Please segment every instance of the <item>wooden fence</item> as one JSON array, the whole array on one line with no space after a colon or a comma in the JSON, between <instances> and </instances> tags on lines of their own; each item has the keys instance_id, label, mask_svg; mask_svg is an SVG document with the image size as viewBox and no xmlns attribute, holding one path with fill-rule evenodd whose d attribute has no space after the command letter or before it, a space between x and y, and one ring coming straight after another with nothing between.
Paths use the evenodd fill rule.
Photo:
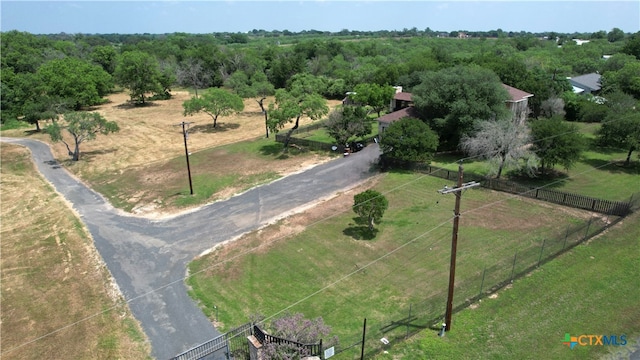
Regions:
<instances>
[{"instance_id":1,"label":"wooden fence","mask_svg":"<svg viewBox=\"0 0 640 360\"><path fill-rule=\"evenodd\" d=\"M633 203L633 198L628 201L614 201L602 199L550 189L542 188L536 188L500 179L495 179L483 177L476 174L465 172L465 181L476 181L480 183L482 187L498 191L506 192L553 203L580 209L587 210L609 215L624 216L628 215L632 211ZM433 166L427 164L410 162L382 157L380 166L384 169L391 168L398 168L411 170L450 180L457 180L457 170L450 170Z\"/></svg>"}]
</instances>

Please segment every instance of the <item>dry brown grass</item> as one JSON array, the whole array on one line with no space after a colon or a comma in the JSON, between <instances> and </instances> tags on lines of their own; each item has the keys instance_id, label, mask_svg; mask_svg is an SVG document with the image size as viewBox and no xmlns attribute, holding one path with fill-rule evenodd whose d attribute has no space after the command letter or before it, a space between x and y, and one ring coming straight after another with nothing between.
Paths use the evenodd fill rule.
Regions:
<instances>
[{"instance_id":1,"label":"dry brown grass","mask_svg":"<svg viewBox=\"0 0 640 360\"><path fill-rule=\"evenodd\" d=\"M85 173L97 173L112 172L116 174L127 168L160 163L184 154L184 141L181 127L176 125L184 121L191 122L188 146L190 152L194 153L206 149L240 141L258 138L265 135L264 117L255 99L245 99L245 110L237 115L218 118L218 125L215 130L210 126L213 122L210 116L203 114L184 117L182 104L192 96L186 91L174 91L171 99L150 102L147 106L135 107L130 105L127 92L112 94L108 97L109 102L91 109L100 113L108 120L117 122L120 127L120 132L104 136L99 136L97 140L81 144L81 161L69 169L81 177ZM60 160L69 159L66 147L61 143L52 144L55 157ZM5 136L23 136L23 129L4 132ZM46 134L32 134L33 137L51 143ZM310 119L302 118L300 126L312 123ZM339 101L328 101L331 108L337 105ZM265 105L275 101L272 97L265 100Z\"/></svg>"},{"instance_id":2,"label":"dry brown grass","mask_svg":"<svg viewBox=\"0 0 640 360\"><path fill-rule=\"evenodd\" d=\"M2 227L0 231L2 259L1 270L1 357L8 359L111 359L115 358L138 359L149 358L150 351L139 326L111 282L111 277L98 254L88 233L70 208L35 171L29 151L22 147L3 143L0 148L2 159L0 196Z\"/></svg>"},{"instance_id":3,"label":"dry brown grass","mask_svg":"<svg viewBox=\"0 0 640 360\"><path fill-rule=\"evenodd\" d=\"M173 206L174 196L185 183L185 175L182 164L178 172L174 165L168 165L169 160L184 157L184 142L181 126L175 126L183 122L191 122L189 129L188 148L196 162L203 151L236 142L262 138L265 134L264 117L255 99L246 99L244 111L236 115L218 118L218 127L212 128L212 118L204 113L186 117L182 115L184 101L192 96L186 91L174 91L172 99L149 102L147 106L133 106L129 101L129 96L126 92L113 94L108 97L109 102L89 110L100 112L107 120L119 123L120 131L106 136L100 135L96 140L82 143L80 161L71 163L64 143L52 143L46 134L20 130L3 131L3 136L26 136L44 141L51 145L56 159L63 162L67 169L96 189L114 184L116 191L106 194L115 205L133 209L137 215L157 217L185 210L184 206ZM279 158L275 161L266 161L237 154L230 154L221 149L208 154L205 160L192 167L193 176L200 174L212 174L216 176L231 174L241 180L268 173L284 176L331 158L310 153L298 156ZM209 202L228 197L252 185L240 181L222 189L212 196L201 201ZM335 100L327 103L332 108L341 102ZM301 126L311 123L310 119L302 118ZM274 98L266 98L265 105L273 102ZM291 128L291 123L283 131Z\"/></svg>"}]
</instances>

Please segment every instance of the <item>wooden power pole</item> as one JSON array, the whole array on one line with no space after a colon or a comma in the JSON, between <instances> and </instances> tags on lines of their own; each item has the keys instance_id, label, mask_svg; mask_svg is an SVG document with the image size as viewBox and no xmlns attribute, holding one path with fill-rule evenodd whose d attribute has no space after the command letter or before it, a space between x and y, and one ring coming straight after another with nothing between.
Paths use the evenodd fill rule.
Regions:
<instances>
[{"instance_id":1,"label":"wooden power pole","mask_svg":"<svg viewBox=\"0 0 640 360\"><path fill-rule=\"evenodd\" d=\"M458 171L458 179L457 186L453 188L446 187L438 192L442 194L454 193L456 197L454 214L451 249L450 269L448 294L445 317L444 330L449 332L451 329L454 291L456 258L458 232L460 212L461 195L463 190L480 185L481 184L475 182L463 183L463 179L464 175L463 171L463 167L460 163Z\"/></svg>"},{"instance_id":2,"label":"wooden power pole","mask_svg":"<svg viewBox=\"0 0 640 360\"><path fill-rule=\"evenodd\" d=\"M184 121L179 124L175 125L180 127L181 125L183 134L185 151L186 160L188 175L189 184L190 190L190 194L193 195L193 188L190 168L189 157L189 153L187 145L188 131L188 126L192 123L190 122L184 122Z\"/></svg>"}]
</instances>

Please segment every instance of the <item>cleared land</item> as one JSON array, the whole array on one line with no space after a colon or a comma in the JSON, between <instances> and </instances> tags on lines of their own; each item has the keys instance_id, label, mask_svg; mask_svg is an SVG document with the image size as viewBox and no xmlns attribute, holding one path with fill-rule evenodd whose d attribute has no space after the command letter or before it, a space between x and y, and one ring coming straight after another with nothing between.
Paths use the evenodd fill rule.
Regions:
<instances>
[{"instance_id":1,"label":"cleared land","mask_svg":"<svg viewBox=\"0 0 640 360\"><path fill-rule=\"evenodd\" d=\"M66 147L61 143L52 144L54 155L68 169L104 195L116 206L135 213L151 217L159 217L232 195L248 188L327 160L331 158L328 154L298 151L293 148L288 156L282 154L282 145L276 142L273 134L267 139L261 139L265 136L264 117L256 101L252 99L245 99L245 110L239 114L219 118L217 127L213 129L211 117L205 114L183 117L182 103L192 96L186 91L174 91L172 99L150 102L147 106L137 107L130 105L128 93L111 94L108 98L109 102L90 110L100 112L107 120L117 122L122 130L107 136L98 136L97 140L81 144L81 162L70 162ZM182 127L175 126L183 121L190 122L188 142L195 197L189 196L189 190ZM23 129L3 131L3 136L27 136L51 143L47 135ZM254 143L237 146L231 145L245 140L258 140ZM301 126L311 123L310 119L302 118ZM336 106L340 101L328 101L330 107ZM273 98L267 98L265 104L273 102ZM281 131L287 131L291 124Z\"/></svg>"},{"instance_id":2,"label":"cleared land","mask_svg":"<svg viewBox=\"0 0 640 360\"><path fill-rule=\"evenodd\" d=\"M2 225L0 232L2 260L0 289L2 294L1 329L0 338L3 359L114 359L149 359L150 350L142 331L112 282L110 275L97 252L88 233L65 201L40 177L32 163L29 151L22 147L3 143L0 148L2 157L0 196Z\"/></svg>"}]
</instances>

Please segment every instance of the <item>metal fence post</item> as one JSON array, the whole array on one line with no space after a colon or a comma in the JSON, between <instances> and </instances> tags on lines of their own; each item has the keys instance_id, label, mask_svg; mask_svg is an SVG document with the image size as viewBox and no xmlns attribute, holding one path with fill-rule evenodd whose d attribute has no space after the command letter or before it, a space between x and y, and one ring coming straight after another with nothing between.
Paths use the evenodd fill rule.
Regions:
<instances>
[{"instance_id":1,"label":"metal fence post","mask_svg":"<svg viewBox=\"0 0 640 360\"><path fill-rule=\"evenodd\" d=\"M569 233L569 225L567 225L567 229L565 233L565 239L564 237L563 248L562 247L563 251L566 245L567 240Z\"/></svg>"},{"instance_id":2,"label":"metal fence post","mask_svg":"<svg viewBox=\"0 0 640 360\"><path fill-rule=\"evenodd\" d=\"M542 244L540 253L538 262L537 266L541 265L540 264L540 263L542 256L546 240L547 239L545 239Z\"/></svg>"},{"instance_id":3,"label":"metal fence post","mask_svg":"<svg viewBox=\"0 0 640 360\"><path fill-rule=\"evenodd\" d=\"M410 304L409 313L406 328L406 338L410 337L409 336L409 324L411 321L412 304Z\"/></svg>"},{"instance_id":4,"label":"metal fence post","mask_svg":"<svg viewBox=\"0 0 640 360\"><path fill-rule=\"evenodd\" d=\"M590 218L587 225L585 235L583 240L586 240L588 236L589 231L591 223L593 218Z\"/></svg>"},{"instance_id":5,"label":"metal fence post","mask_svg":"<svg viewBox=\"0 0 640 360\"><path fill-rule=\"evenodd\" d=\"M486 265L483 271L483 274L480 288L479 295L480 296L482 294L483 286L485 278L486 270Z\"/></svg>"},{"instance_id":6,"label":"metal fence post","mask_svg":"<svg viewBox=\"0 0 640 360\"><path fill-rule=\"evenodd\" d=\"M513 282L514 272L516 262L517 254L517 250L514 255L514 258L512 267L511 278L511 282Z\"/></svg>"}]
</instances>

